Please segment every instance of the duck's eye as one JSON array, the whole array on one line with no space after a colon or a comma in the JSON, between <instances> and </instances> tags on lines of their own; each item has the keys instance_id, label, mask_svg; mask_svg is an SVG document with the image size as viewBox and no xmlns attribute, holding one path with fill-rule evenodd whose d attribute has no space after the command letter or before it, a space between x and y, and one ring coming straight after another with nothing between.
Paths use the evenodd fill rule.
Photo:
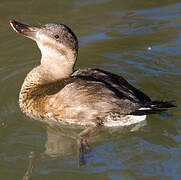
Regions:
<instances>
[{"instance_id":1,"label":"duck's eye","mask_svg":"<svg viewBox=\"0 0 181 180\"><path fill-rule=\"evenodd\" d=\"M57 39L59 39L59 35L57 35L53 36Z\"/></svg>"}]
</instances>

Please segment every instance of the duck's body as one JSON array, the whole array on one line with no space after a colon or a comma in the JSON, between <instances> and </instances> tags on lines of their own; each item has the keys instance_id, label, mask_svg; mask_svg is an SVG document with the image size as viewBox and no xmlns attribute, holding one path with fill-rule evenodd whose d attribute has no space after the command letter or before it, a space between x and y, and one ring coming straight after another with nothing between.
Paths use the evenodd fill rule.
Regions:
<instances>
[{"instance_id":1,"label":"duck's body","mask_svg":"<svg viewBox=\"0 0 181 180\"><path fill-rule=\"evenodd\" d=\"M48 24L41 27L30 26L19 23L15 21L10 22L15 31L28 37L36 41L42 53L41 65L35 68L27 75L20 91L19 100L20 107L25 114L36 119L49 120L57 122L72 123L83 125L91 125L118 126L129 125L144 120L147 114L160 112L166 110L162 108L174 107L169 102L153 101L145 94L131 85L122 77L99 69L85 69L74 71L74 66L77 58L78 50L78 42L76 37L72 31L67 26L60 24Z\"/></svg>"},{"instance_id":2,"label":"duck's body","mask_svg":"<svg viewBox=\"0 0 181 180\"><path fill-rule=\"evenodd\" d=\"M112 126L127 125L143 120L145 116L138 118L136 115L134 120L130 114L141 108L145 103L150 101L149 97L129 84L122 77L97 69L84 69L75 71L70 77L53 82L46 83L44 79L46 76L40 67L35 67L27 76L20 91L19 102L22 111L29 116L43 120L52 120L57 122L74 123L82 125L90 125L98 123L101 123L106 126L111 126L110 121L112 119Z\"/></svg>"},{"instance_id":3,"label":"duck's body","mask_svg":"<svg viewBox=\"0 0 181 180\"><path fill-rule=\"evenodd\" d=\"M40 65L31 71L27 76L20 91L19 102L22 111L29 116L43 121L50 120L61 123L66 123L84 125L91 125L100 124L106 126L123 126L137 123L146 119L146 115L150 113L157 113L162 111L164 109L158 109L157 106L163 105L168 107L171 104L164 102L152 102L150 98L142 92L132 86L124 79L120 76L98 69L80 69L72 73L70 77L46 83L47 77L46 73Z\"/></svg>"}]
</instances>

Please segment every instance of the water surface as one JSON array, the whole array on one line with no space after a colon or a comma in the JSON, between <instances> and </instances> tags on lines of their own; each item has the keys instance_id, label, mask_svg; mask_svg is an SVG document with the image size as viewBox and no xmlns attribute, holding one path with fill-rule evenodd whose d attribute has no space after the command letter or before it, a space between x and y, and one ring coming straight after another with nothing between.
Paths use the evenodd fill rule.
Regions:
<instances>
[{"instance_id":1,"label":"water surface","mask_svg":"<svg viewBox=\"0 0 181 180\"><path fill-rule=\"evenodd\" d=\"M35 180L46 179L92 179L96 180L107 179L111 180L124 179L128 180L143 179L168 179L179 180L181 176L181 121L179 107L180 103L181 86L181 2L177 0L154 0L146 1L140 0L136 1L130 0L85 0L79 1L67 0L55 1L42 0L18 1L8 0L0 2L1 15L0 34L1 43L0 48L0 92L1 96L0 101L0 179L7 180L16 180L22 179L29 165L29 157L33 151L33 173L29 179ZM178 107L160 115L152 115L139 127L132 129L132 127L120 129L99 130L91 142L92 151L87 158L87 166L77 169L76 142L76 134L81 130L71 127L60 127L52 128L40 122L34 121L26 117L20 112L18 104L18 94L22 83L27 73L35 66L39 64L40 53L35 43L30 40L15 34L9 26L8 22L11 18L30 24L43 24L51 22L59 22L64 23L72 28L78 37L80 44L80 48L77 68L93 67L102 68L124 76L134 85L144 91L154 99L173 100Z\"/></svg>"}]
</instances>

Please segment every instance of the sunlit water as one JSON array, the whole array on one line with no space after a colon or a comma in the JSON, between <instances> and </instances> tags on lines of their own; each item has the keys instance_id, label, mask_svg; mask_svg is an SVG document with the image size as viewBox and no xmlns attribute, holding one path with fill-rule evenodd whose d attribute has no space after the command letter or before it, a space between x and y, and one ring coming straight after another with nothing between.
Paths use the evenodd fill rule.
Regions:
<instances>
[{"instance_id":1,"label":"sunlit water","mask_svg":"<svg viewBox=\"0 0 181 180\"><path fill-rule=\"evenodd\" d=\"M120 179L132 180L139 179L166 179L181 180L181 120L180 115L181 73L181 2L174 0L154 0L146 1L140 0L136 1L130 0L88 0L76 1L70 0L52 1L42 0L38 1L32 0L26 2L22 0L18 1L9 0L0 2L1 23L0 28L0 54L0 91L1 95L0 102L0 180L22 179L29 165L31 152L33 155L33 170L30 179L78 179L96 180L107 179L115 180ZM77 169L76 140L76 134L82 130L74 127L50 127L40 122L34 121L26 117L20 112L18 104L18 95L22 82L28 71L39 64L40 54L36 44L30 40L15 34L9 26L8 21L13 18L31 24L42 24L52 22L59 22L64 23L71 27L78 37L80 44L79 58L77 64L77 68L92 67L102 68L122 75L134 85L144 91L154 99L173 100L178 107L160 115L150 115L145 122L137 127L130 127L118 129L99 129L91 140L91 152L87 158L86 166Z\"/></svg>"}]
</instances>

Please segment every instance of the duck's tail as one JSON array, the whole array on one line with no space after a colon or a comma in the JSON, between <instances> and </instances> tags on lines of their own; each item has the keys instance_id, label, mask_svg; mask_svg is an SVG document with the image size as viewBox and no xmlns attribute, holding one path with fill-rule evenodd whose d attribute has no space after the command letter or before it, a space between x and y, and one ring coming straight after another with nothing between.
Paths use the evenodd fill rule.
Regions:
<instances>
[{"instance_id":1,"label":"duck's tail","mask_svg":"<svg viewBox=\"0 0 181 180\"><path fill-rule=\"evenodd\" d=\"M162 101L151 101L149 102L148 102L145 104L139 109L134 112L131 113L131 115L143 115L154 114L158 114L165 111L169 108L176 107L173 103L172 105L172 102Z\"/></svg>"}]
</instances>

